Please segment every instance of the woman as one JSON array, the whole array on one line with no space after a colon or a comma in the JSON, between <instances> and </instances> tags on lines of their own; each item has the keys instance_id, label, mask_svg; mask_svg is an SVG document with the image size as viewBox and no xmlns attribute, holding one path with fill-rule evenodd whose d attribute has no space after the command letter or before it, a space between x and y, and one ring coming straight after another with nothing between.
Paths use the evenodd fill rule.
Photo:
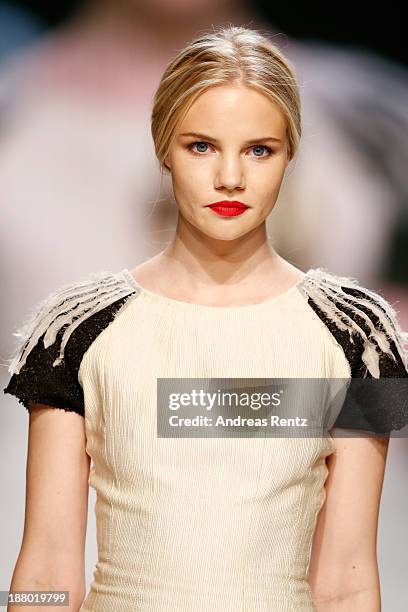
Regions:
<instances>
[{"instance_id":1,"label":"woman","mask_svg":"<svg viewBox=\"0 0 408 612\"><path fill-rule=\"evenodd\" d=\"M295 70L279 49L258 31L232 26L199 37L181 50L166 68L152 104L152 133L160 167L170 172L179 216L174 238L164 251L131 270L100 272L63 287L46 298L20 332L23 340L8 370L13 374L5 392L14 394L30 411L25 534L10 589L69 589L72 609L85 611L140 610L298 611L359 609L380 610L380 589L375 550L378 514L389 433L408 423L407 407L381 402L381 392L367 402L360 386L348 385L340 404L320 405L317 422L327 425L331 435L280 435L259 428L260 436L209 426L175 433L168 418L165 392L174 382L181 391L202 380L250 389L266 379L373 381L383 378L408 379L406 334L400 329L395 311L383 297L352 280L318 268L303 272L281 257L269 243L264 223L275 205L288 163L295 157L301 134L300 102ZM97 493L98 562L85 601L84 562L88 480ZM303 386L296 409L305 408L307 394ZM343 430L357 432L346 438L336 435ZM193 414L209 416L208 407Z\"/></svg>"}]
</instances>

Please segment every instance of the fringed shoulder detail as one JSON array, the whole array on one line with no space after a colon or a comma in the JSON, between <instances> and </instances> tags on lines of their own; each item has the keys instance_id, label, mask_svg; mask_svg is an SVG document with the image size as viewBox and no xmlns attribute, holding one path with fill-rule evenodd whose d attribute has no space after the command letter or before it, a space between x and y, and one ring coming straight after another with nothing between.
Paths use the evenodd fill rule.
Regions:
<instances>
[{"instance_id":1,"label":"fringed shoulder detail","mask_svg":"<svg viewBox=\"0 0 408 612\"><path fill-rule=\"evenodd\" d=\"M54 344L57 338L60 339L59 354L52 364L55 367L63 361L66 344L74 331L80 324L91 316L124 297L138 292L137 285L129 282L129 273L126 269L116 273L104 271L89 274L84 280L65 284L49 295L31 311L22 325L14 334L20 341L18 346L11 358L8 370L11 374L18 374L26 362L28 356L43 334L43 345L45 349ZM59 333L63 328L63 334Z\"/></svg>"},{"instance_id":2,"label":"fringed shoulder detail","mask_svg":"<svg viewBox=\"0 0 408 612\"><path fill-rule=\"evenodd\" d=\"M307 272L299 287L300 290L307 299L312 301L319 311L342 332L348 334L349 341L352 345L362 343L363 348L361 359L366 367L366 374L374 378L379 378L384 375L381 370L381 357L387 356L388 362L403 365L404 371L402 375L406 375L408 368L408 333L402 330L398 321L397 312L389 302L379 293L361 286L356 278L340 276L330 272L325 268L320 267ZM401 368L394 371L403 372Z\"/></svg>"}]
</instances>

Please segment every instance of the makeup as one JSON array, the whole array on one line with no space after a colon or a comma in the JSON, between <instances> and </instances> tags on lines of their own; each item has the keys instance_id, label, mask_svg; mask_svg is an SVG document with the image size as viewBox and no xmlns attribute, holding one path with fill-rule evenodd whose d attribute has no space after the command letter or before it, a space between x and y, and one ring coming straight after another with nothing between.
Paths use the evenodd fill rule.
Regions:
<instances>
[{"instance_id":1,"label":"makeup","mask_svg":"<svg viewBox=\"0 0 408 612\"><path fill-rule=\"evenodd\" d=\"M242 214L250 207L242 202L236 201L225 200L223 201L216 202L207 206L217 214L221 216L236 216Z\"/></svg>"}]
</instances>

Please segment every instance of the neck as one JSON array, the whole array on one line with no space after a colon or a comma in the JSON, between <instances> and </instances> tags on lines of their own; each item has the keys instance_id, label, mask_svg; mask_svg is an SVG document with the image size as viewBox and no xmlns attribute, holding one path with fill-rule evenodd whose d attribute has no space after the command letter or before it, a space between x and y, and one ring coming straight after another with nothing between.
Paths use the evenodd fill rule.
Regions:
<instances>
[{"instance_id":1,"label":"neck","mask_svg":"<svg viewBox=\"0 0 408 612\"><path fill-rule=\"evenodd\" d=\"M244 282L249 275L253 278L265 276L265 271L279 266L281 259L268 241L265 223L243 236L230 240L221 240L207 236L203 239L202 233L189 224L183 223L178 226L175 236L171 243L158 256L166 268L188 284L190 279L194 279L193 284L199 283L219 285L231 284L235 285Z\"/></svg>"}]
</instances>

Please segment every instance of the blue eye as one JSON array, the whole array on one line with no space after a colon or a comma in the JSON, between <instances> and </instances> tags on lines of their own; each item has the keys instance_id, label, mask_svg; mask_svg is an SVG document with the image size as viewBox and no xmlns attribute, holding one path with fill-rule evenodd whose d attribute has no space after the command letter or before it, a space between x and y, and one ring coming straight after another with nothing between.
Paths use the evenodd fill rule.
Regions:
<instances>
[{"instance_id":1,"label":"blue eye","mask_svg":"<svg viewBox=\"0 0 408 612\"><path fill-rule=\"evenodd\" d=\"M208 143L207 143L203 141L198 141L193 143L192 143L187 147L191 150L193 150L193 148L196 144L198 147L204 145L204 148L208 146ZM201 153L205 152L205 150L201 149L199 149L198 152ZM192 151L195 152L197 151Z\"/></svg>"},{"instance_id":2,"label":"blue eye","mask_svg":"<svg viewBox=\"0 0 408 612\"><path fill-rule=\"evenodd\" d=\"M194 153L199 155L200 154L207 152L208 147L209 143L202 141L195 141L187 146L188 149ZM251 147L251 149L261 151L261 155L255 154L255 157L261 158L265 157L269 157L273 152L271 148L265 145L255 145ZM266 151L267 155L262 155L262 151ZM197 149L194 148L197 147Z\"/></svg>"},{"instance_id":3,"label":"blue eye","mask_svg":"<svg viewBox=\"0 0 408 612\"><path fill-rule=\"evenodd\" d=\"M267 151L268 155L272 153L272 149L270 147L263 145L256 145L251 148L260 150L259 149L263 150L262 149ZM262 155L255 155L255 157L262 157Z\"/></svg>"}]
</instances>

